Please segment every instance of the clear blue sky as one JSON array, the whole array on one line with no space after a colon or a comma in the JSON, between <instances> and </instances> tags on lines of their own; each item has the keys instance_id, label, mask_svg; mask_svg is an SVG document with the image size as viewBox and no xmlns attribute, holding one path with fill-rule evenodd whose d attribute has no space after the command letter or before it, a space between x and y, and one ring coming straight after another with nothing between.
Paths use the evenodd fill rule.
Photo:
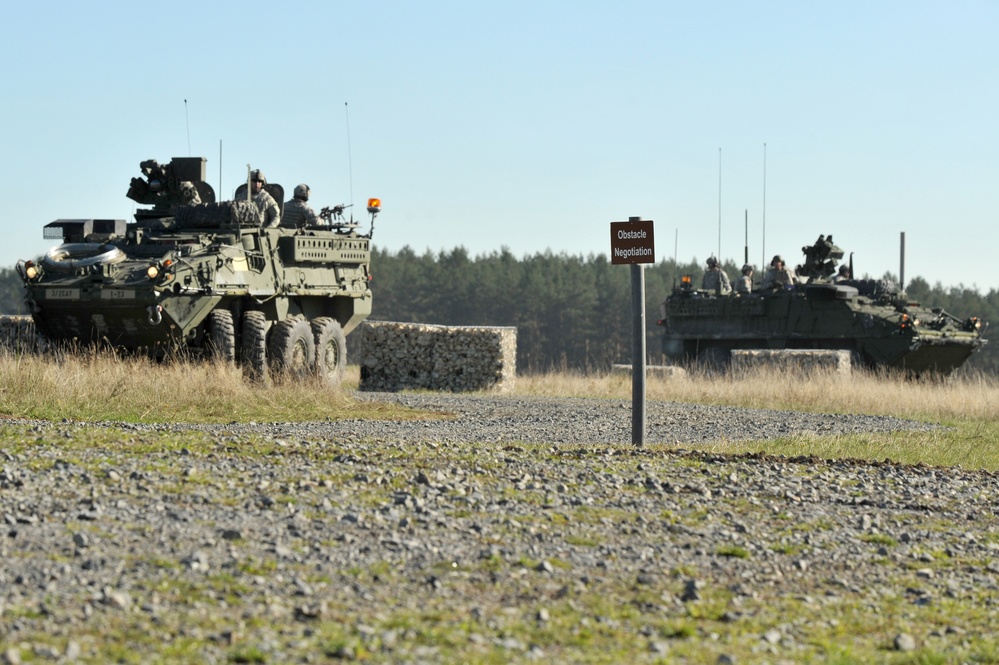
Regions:
<instances>
[{"instance_id":1,"label":"clear blue sky","mask_svg":"<svg viewBox=\"0 0 999 665\"><path fill-rule=\"evenodd\" d=\"M311 185L316 206L353 202L358 215L371 195L384 200L373 238L382 249L442 250L464 245L474 256L507 247L517 256L543 251L609 255L609 223L635 216L655 220L657 258L705 259L719 250L723 258L742 263L746 210L752 263L779 252L796 264L802 246L829 232L854 258L859 273L899 272L899 233L906 232L906 277L999 290L999 105L999 2L851 1L825 2L594 2L576 1L434 2L35 2L5 4L5 35L0 47L5 95L0 108L0 180L5 207L0 267L45 252L42 225L59 218L130 218L135 206L124 195L141 159L207 156L208 181L228 199L250 163L289 190L300 181Z\"/></svg>"}]
</instances>

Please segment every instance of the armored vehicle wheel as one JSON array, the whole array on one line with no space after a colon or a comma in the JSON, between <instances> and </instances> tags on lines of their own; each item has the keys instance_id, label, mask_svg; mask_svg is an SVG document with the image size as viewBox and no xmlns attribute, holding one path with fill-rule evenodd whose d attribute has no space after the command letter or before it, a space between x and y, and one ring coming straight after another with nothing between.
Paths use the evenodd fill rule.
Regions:
<instances>
[{"instance_id":1,"label":"armored vehicle wheel","mask_svg":"<svg viewBox=\"0 0 999 665\"><path fill-rule=\"evenodd\" d=\"M263 312L249 311L243 314L241 334L241 357L246 375L253 381L257 383L266 384L268 380L266 344L267 321Z\"/></svg>"},{"instance_id":2,"label":"armored vehicle wheel","mask_svg":"<svg viewBox=\"0 0 999 665\"><path fill-rule=\"evenodd\" d=\"M236 358L235 329L232 313L228 310L221 309L210 312L208 320L209 352L212 358L227 364L234 363Z\"/></svg>"},{"instance_id":3,"label":"armored vehicle wheel","mask_svg":"<svg viewBox=\"0 0 999 665\"><path fill-rule=\"evenodd\" d=\"M315 365L316 351L311 328L308 322L300 319L288 319L276 324L272 332L268 350L270 357L271 369L274 375L292 378L301 378L312 373Z\"/></svg>"},{"instance_id":4,"label":"armored vehicle wheel","mask_svg":"<svg viewBox=\"0 0 999 665\"><path fill-rule=\"evenodd\" d=\"M697 362L704 371L709 372L724 372L730 363L731 359L730 351L724 348L718 347L708 347L702 349L697 356Z\"/></svg>"},{"instance_id":5,"label":"armored vehicle wheel","mask_svg":"<svg viewBox=\"0 0 999 665\"><path fill-rule=\"evenodd\" d=\"M314 320L311 324L316 350L316 374L325 382L330 385L339 385L342 380L346 363L346 344L345 335L338 321L327 317L322 317Z\"/></svg>"}]
</instances>

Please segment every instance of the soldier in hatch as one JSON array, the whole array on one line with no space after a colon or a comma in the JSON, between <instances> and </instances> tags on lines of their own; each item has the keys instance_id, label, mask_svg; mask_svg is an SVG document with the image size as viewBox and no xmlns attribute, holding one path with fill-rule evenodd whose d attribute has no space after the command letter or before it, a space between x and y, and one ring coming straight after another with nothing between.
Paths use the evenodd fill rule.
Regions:
<instances>
[{"instance_id":1,"label":"soldier in hatch","mask_svg":"<svg viewBox=\"0 0 999 665\"><path fill-rule=\"evenodd\" d=\"M190 181L181 181L179 185L181 198L183 201L183 205L198 205L202 203L199 192L194 184Z\"/></svg>"},{"instance_id":2,"label":"soldier in hatch","mask_svg":"<svg viewBox=\"0 0 999 665\"><path fill-rule=\"evenodd\" d=\"M751 264L745 264L742 268L741 275L737 280L735 286L735 292L738 294L748 294L752 292L754 268Z\"/></svg>"},{"instance_id":3,"label":"soldier in hatch","mask_svg":"<svg viewBox=\"0 0 999 665\"><path fill-rule=\"evenodd\" d=\"M274 199L264 188L266 184L266 179L261 170L253 170L251 173L251 198L264 218L263 226L267 228L273 228L278 226L281 221L281 214L279 206Z\"/></svg>"},{"instance_id":4,"label":"soldier in hatch","mask_svg":"<svg viewBox=\"0 0 999 665\"><path fill-rule=\"evenodd\" d=\"M722 270L715 257L710 257L707 261L707 269L704 274L702 280L702 289L712 291L718 295L729 295L732 291L730 280L727 274Z\"/></svg>"},{"instance_id":5,"label":"soldier in hatch","mask_svg":"<svg viewBox=\"0 0 999 665\"><path fill-rule=\"evenodd\" d=\"M319 218L315 211L308 203L310 192L309 186L303 183L298 185L294 189L293 198L285 203L283 216L281 220L281 226L289 228L301 228L305 226L314 226L320 224Z\"/></svg>"},{"instance_id":6,"label":"soldier in hatch","mask_svg":"<svg viewBox=\"0 0 999 665\"><path fill-rule=\"evenodd\" d=\"M851 279L851 276L849 267L845 265L841 265L839 268L838 273L834 276L833 281L836 283L842 282Z\"/></svg>"},{"instance_id":7,"label":"soldier in hatch","mask_svg":"<svg viewBox=\"0 0 999 665\"><path fill-rule=\"evenodd\" d=\"M765 274L761 288L762 290L775 289L780 289L788 287L798 283L797 277L792 269L786 267L785 263L780 255L775 255L772 260Z\"/></svg>"}]
</instances>

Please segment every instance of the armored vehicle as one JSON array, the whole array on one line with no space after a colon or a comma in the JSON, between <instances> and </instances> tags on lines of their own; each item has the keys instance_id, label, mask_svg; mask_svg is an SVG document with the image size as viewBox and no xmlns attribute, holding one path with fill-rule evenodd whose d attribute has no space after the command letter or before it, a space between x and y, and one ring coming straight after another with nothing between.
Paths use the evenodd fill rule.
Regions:
<instances>
[{"instance_id":1,"label":"armored vehicle","mask_svg":"<svg viewBox=\"0 0 999 665\"><path fill-rule=\"evenodd\" d=\"M694 287L687 275L662 304L660 324L663 328L663 352L670 362L681 363L699 362L712 367L726 364L735 349L829 349L850 351L854 365L900 369L912 374L932 373L949 374L985 344L982 323L975 317L960 319L939 308L928 308L907 297L904 291L889 280L834 279L835 267L845 254L830 237L820 236L814 244L802 248L806 261L795 268L796 279L764 279L764 286L746 294L723 295ZM849 275L853 275L851 258Z\"/></svg>"},{"instance_id":2,"label":"armored vehicle","mask_svg":"<svg viewBox=\"0 0 999 665\"><path fill-rule=\"evenodd\" d=\"M370 314L372 299L369 269L371 230L363 236L352 219L344 222L344 206L323 209L316 224L295 228L265 228L259 207L245 195L249 184L238 187L235 200L219 202L205 178L204 158L175 158L164 166L151 159L140 164L143 177L133 178L126 196L141 205L130 222L118 219L59 219L45 226L44 237L63 241L36 260L18 262L17 269L26 287L25 301L40 333L52 343L99 344L163 357L178 351L191 356L242 362L249 376L265 382L271 373L315 373L332 383L339 383L345 367L345 336ZM281 207L284 188L268 183L265 187ZM381 201L368 200L372 230Z\"/></svg>"}]
</instances>

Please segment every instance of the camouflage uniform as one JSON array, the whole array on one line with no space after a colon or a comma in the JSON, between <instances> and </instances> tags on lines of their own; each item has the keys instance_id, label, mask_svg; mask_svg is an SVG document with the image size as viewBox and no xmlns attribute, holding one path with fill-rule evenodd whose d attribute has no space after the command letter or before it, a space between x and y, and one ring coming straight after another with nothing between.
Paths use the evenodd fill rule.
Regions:
<instances>
[{"instance_id":1,"label":"camouflage uniform","mask_svg":"<svg viewBox=\"0 0 999 665\"><path fill-rule=\"evenodd\" d=\"M715 292L720 295L727 295L731 293L732 289L729 277L716 263L713 264L709 262L709 267L705 272L702 279L702 289Z\"/></svg>"},{"instance_id":2,"label":"camouflage uniform","mask_svg":"<svg viewBox=\"0 0 999 665\"><path fill-rule=\"evenodd\" d=\"M285 203L283 216L280 223L282 227L293 228L300 228L304 226L315 226L321 223L318 216L314 210L307 202L297 198L293 198Z\"/></svg>"},{"instance_id":3,"label":"camouflage uniform","mask_svg":"<svg viewBox=\"0 0 999 665\"><path fill-rule=\"evenodd\" d=\"M778 288L782 288L789 285L793 285L797 283L797 278L793 271L785 267L775 267L771 266L767 271L764 277L761 289Z\"/></svg>"},{"instance_id":4,"label":"camouflage uniform","mask_svg":"<svg viewBox=\"0 0 999 665\"><path fill-rule=\"evenodd\" d=\"M279 206L274 199L265 189L262 189L253 196L252 200L264 217L264 221L263 226L267 228L273 228L278 226L281 222L281 215Z\"/></svg>"},{"instance_id":5,"label":"camouflage uniform","mask_svg":"<svg viewBox=\"0 0 999 665\"><path fill-rule=\"evenodd\" d=\"M752 292L752 287L753 283L752 276L753 272L750 268L748 271L744 268L740 278L736 281L735 288L736 293L743 294L747 294Z\"/></svg>"}]
</instances>

